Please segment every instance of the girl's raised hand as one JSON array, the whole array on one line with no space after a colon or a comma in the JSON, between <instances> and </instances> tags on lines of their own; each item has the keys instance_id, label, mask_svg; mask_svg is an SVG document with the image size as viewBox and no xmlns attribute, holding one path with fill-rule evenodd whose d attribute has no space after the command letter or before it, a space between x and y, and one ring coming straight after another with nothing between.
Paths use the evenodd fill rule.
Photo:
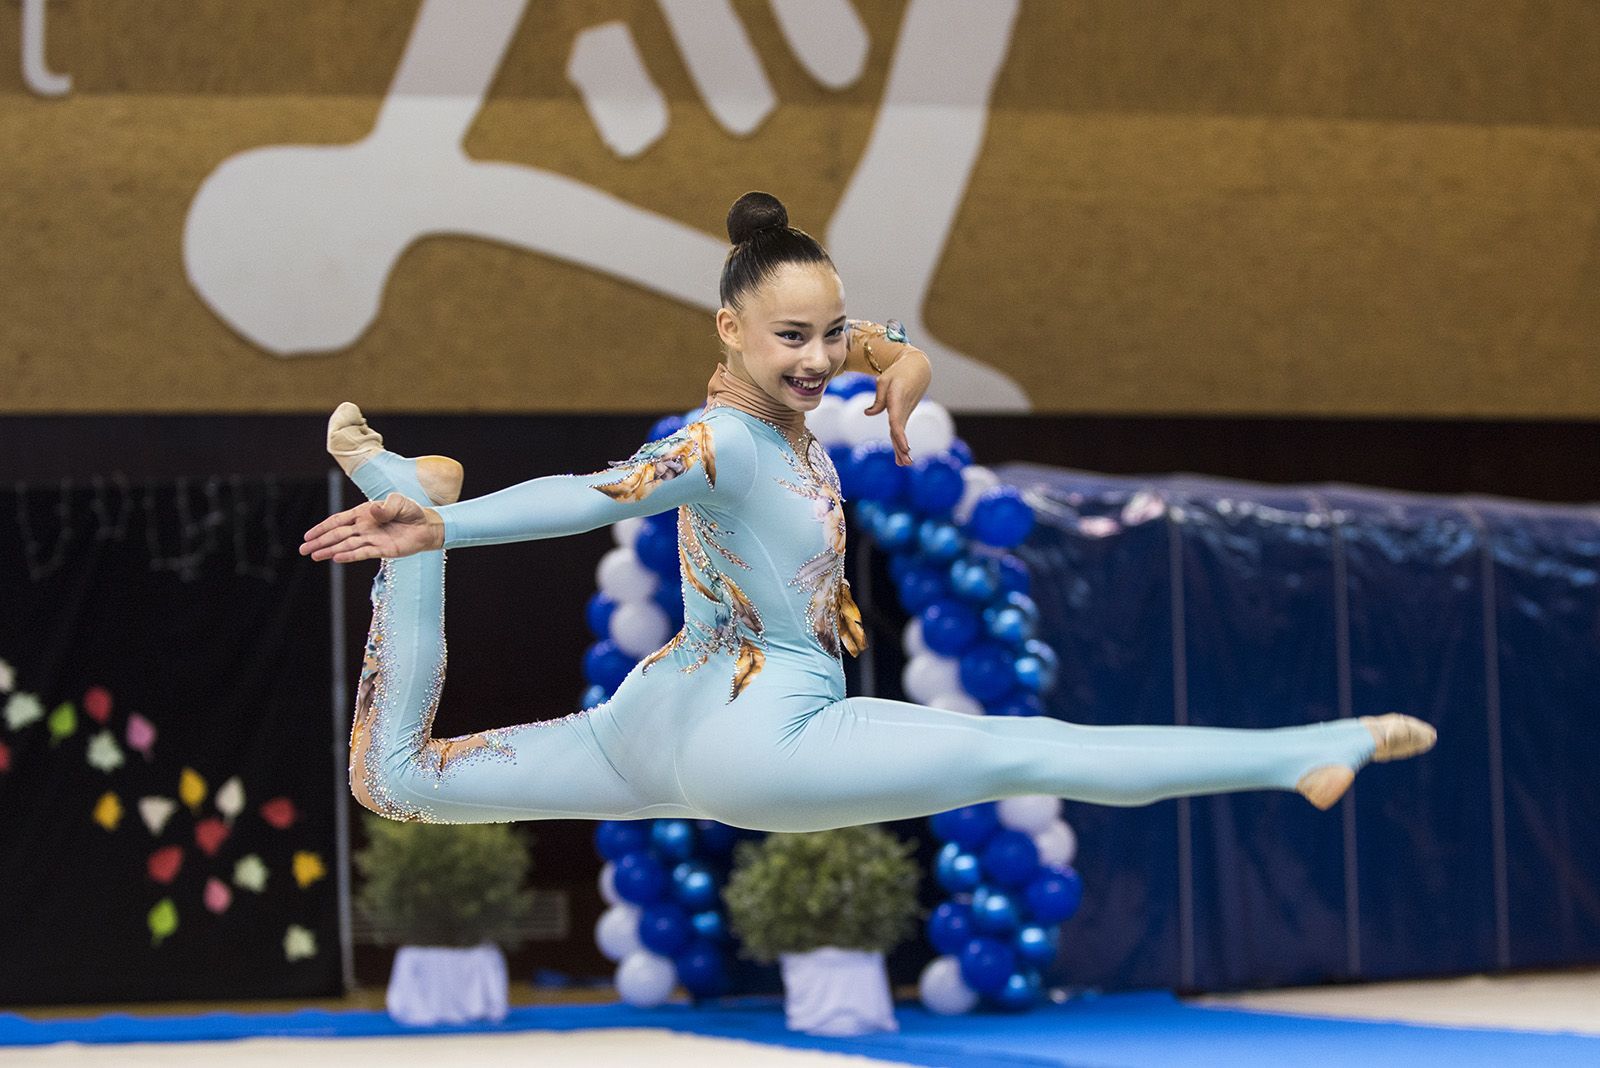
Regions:
<instances>
[{"instance_id":1,"label":"girl's raised hand","mask_svg":"<svg viewBox=\"0 0 1600 1068\"><path fill-rule=\"evenodd\" d=\"M396 492L377 502L368 502L332 515L305 533L299 552L314 559L345 563L378 558L398 558L443 547L443 520L431 509L424 508L404 495Z\"/></svg>"},{"instance_id":2,"label":"girl's raised hand","mask_svg":"<svg viewBox=\"0 0 1600 1068\"><path fill-rule=\"evenodd\" d=\"M877 378L875 400L865 413L872 416L887 409L891 441L895 449L897 466L908 466L913 462L905 429L907 419L924 395L931 380L931 364L924 353L916 349L909 349Z\"/></svg>"}]
</instances>

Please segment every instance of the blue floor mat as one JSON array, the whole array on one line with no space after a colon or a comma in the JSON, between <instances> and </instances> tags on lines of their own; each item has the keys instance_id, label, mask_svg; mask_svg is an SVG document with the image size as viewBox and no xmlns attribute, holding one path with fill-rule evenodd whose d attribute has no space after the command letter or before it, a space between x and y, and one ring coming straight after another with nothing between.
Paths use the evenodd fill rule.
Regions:
<instances>
[{"instance_id":1,"label":"blue floor mat","mask_svg":"<svg viewBox=\"0 0 1600 1068\"><path fill-rule=\"evenodd\" d=\"M247 1037L356 1037L656 1026L681 1032L870 1057L892 1063L934 1066L1046 1066L1050 1068L1163 1068L1173 1065L1243 1068L1272 1065L1360 1064L1363 1068L1535 1064L1542 1068L1600 1064L1600 1038L1573 1034L1427 1026L1314 1017L1186 1005L1164 992L1086 998L1021 1014L940 1017L911 1002L896 1007L901 1032L850 1039L815 1038L786 1031L780 1004L771 999L731 999L698 1009L676 1004L645 1011L621 1005L543 1006L514 1009L502 1024L416 1029L398 1026L384 1012L307 1010L275 1014L210 1013L192 1016L151 1017L114 1014L91 1018L36 1021L14 1013L0 1014L0 1045L35 1045L64 1041L107 1043L232 1039Z\"/></svg>"}]
</instances>

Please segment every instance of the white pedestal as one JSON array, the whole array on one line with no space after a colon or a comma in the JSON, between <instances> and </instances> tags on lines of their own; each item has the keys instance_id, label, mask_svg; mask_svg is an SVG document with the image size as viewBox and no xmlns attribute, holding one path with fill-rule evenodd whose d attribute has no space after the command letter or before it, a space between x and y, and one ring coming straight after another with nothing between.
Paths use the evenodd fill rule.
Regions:
<instances>
[{"instance_id":1,"label":"white pedestal","mask_svg":"<svg viewBox=\"0 0 1600 1068\"><path fill-rule=\"evenodd\" d=\"M504 955L497 945L487 944L468 948L403 946L396 953L387 990L386 1005L389 1015L402 1024L418 1026L504 1020L508 1010L508 971Z\"/></svg>"},{"instance_id":2,"label":"white pedestal","mask_svg":"<svg viewBox=\"0 0 1600 1068\"><path fill-rule=\"evenodd\" d=\"M804 953L779 955L785 995L786 1022L789 1029L815 1035L846 1036L898 1030L882 953L825 947Z\"/></svg>"}]
</instances>

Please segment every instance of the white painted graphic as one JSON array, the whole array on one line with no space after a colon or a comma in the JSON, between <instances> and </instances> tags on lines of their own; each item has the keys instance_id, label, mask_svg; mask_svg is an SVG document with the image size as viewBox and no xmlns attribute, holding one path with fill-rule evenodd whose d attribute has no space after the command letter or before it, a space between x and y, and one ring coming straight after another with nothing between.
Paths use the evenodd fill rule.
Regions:
<instances>
[{"instance_id":1,"label":"white painted graphic","mask_svg":"<svg viewBox=\"0 0 1600 1068\"><path fill-rule=\"evenodd\" d=\"M70 92L72 83L70 76L52 72L48 67L46 56L46 0L22 0L21 64L24 81L31 92L44 97L60 97Z\"/></svg>"},{"instance_id":2,"label":"white painted graphic","mask_svg":"<svg viewBox=\"0 0 1600 1068\"><path fill-rule=\"evenodd\" d=\"M372 132L357 143L336 146L282 145L249 150L225 161L202 184L190 208L183 239L189 281L214 312L252 343L281 356L337 351L354 343L375 319L388 277L408 245L429 234L465 235L503 243L616 276L694 307L713 311L725 241L572 179L534 166L470 159L461 148L529 0L425 0ZM1008 49L1020 0L910 0L893 53L886 90L866 149L827 228L825 242L846 282L849 307L861 317L898 317L935 366L931 396L957 411L1027 410L1027 396L1009 376L937 341L924 324L923 303L982 143L993 85ZM775 106L764 68L727 0L659 0L687 66L717 121L732 134L751 133ZM663 135L669 118L630 36L606 25L579 34L567 68L603 141L620 157L638 156ZM859 79L869 49L864 28L848 0L770 0L786 41L818 83L838 90Z\"/></svg>"}]
</instances>

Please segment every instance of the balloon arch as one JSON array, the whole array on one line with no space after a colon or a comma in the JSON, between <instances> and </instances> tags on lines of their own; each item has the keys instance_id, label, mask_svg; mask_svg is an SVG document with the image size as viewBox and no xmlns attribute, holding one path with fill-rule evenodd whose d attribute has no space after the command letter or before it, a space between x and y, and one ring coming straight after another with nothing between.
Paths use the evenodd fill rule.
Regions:
<instances>
[{"instance_id":1,"label":"balloon arch","mask_svg":"<svg viewBox=\"0 0 1600 1068\"><path fill-rule=\"evenodd\" d=\"M1008 551L1026 540L1035 519L1026 499L973 460L945 408L925 399L906 422L914 466L897 466L883 416L865 416L857 396L875 391L872 376L848 374L837 377L806 422L835 463L854 524L890 555L889 567L901 605L912 617L902 637L908 657L901 682L910 701L973 715L1039 716L1056 679L1057 653L1037 635L1039 617L1026 564ZM1041 972L1059 952L1060 924L1078 908L1083 886L1072 866L1077 842L1056 797L1024 796L956 809L929 818L942 845L934 874L948 895L927 920L927 937L938 954L920 976L923 1003L936 1013L963 1013L980 1006L1024 1010L1041 999ZM608 906L595 927L597 945L617 966L615 984L623 1000L642 1007L660 1004L679 983L696 999L725 993L732 942L720 896L736 839L751 834L708 820L603 821L595 834L603 864L599 889ZM641 658L658 649L684 621L675 515L669 512L614 525L615 546L601 560L585 616L596 641L585 654L584 709L605 702ZM663 438L702 415L700 409L659 419L648 436Z\"/></svg>"}]
</instances>

